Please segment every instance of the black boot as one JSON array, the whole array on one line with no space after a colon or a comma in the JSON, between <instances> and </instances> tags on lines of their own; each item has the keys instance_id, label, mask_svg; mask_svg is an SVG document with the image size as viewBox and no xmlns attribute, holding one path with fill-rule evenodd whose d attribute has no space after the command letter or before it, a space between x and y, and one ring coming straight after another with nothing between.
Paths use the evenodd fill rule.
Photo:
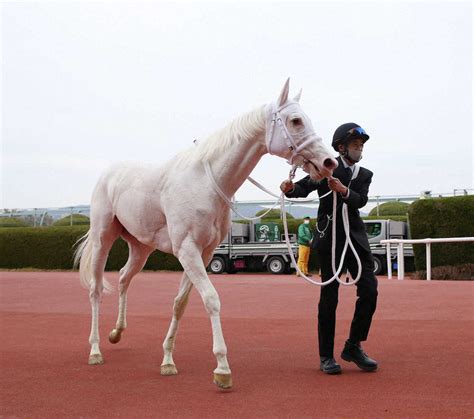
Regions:
<instances>
[{"instance_id":1,"label":"black boot","mask_svg":"<svg viewBox=\"0 0 474 419\"><path fill-rule=\"evenodd\" d=\"M347 340L345 346L341 354L342 359L348 362L353 362L362 370L370 372L375 371L378 367L378 363L374 360L368 357L368 356L362 349L359 342L355 344L348 341Z\"/></svg>"},{"instance_id":2,"label":"black boot","mask_svg":"<svg viewBox=\"0 0 474 419\"><path fill-rule=\"evenodd\" d=\"M334 358L326 357L321 357L320 360L321 360L320 365L320 370L327 374L333 375L334 374L339 374L341 373L341 369L340 365L336 362Z\"/></svg>"}]
</instances>

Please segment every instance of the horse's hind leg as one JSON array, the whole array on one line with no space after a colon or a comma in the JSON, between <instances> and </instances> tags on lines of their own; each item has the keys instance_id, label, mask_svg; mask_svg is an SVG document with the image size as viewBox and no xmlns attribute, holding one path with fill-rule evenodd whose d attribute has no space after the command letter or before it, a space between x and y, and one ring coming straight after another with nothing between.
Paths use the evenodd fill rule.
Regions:
<instances>
[{"instance_id":1,"label":"horse's hind leg","mask_svg":"<svg viewBox=\"0 0 474 419\"><path fill-rule=\"evenodd\" d=\"M125 266L120 270L119 289L119 309L118 318L116 324L116 328L111 331L109 335L109 341L114 344L120 341L122 333L127 328L126 318L127 292L132 279L137 273L141 271L153 249L140 243L133 236L124 236L128 243L129 249L129 257Z\"/></svg>"},{"instance_id":2,"label":"horse's hind leg","mask_svg":"<svg viewBox=\"0 0 474 419\"><path fill-rule=\"evenodd\" d=\"M92 280L90 286L90 291L89 295L92 311L91 332L89 342L91 345L89 360L90 365L102 364L104 361L99 346L100 341L99 332L99 306L103 289L103 275L108 255L113 244L120 234L121 226L115 218L107 225L102 227L99 231L91 229L90 237L92 244L91 264L92 268Z\"/></svg>"},{"instance_id":3,"label":"horse's hind leg","mask_svg":"<svg viewBox=\"0 0 474 419\"><path fill-rule=\"evenodd\" d=\"M172 353L173 353L176 336L180 319L183 315L187 304L190 292L192 289L192 284L186 273L184 273L180 285L178 294L174 301L173 311L173 315L169 329L163 344L164 355L161 367L161 375L174 375L178 372L174 363Z\"/></svg>"}]
</instances>

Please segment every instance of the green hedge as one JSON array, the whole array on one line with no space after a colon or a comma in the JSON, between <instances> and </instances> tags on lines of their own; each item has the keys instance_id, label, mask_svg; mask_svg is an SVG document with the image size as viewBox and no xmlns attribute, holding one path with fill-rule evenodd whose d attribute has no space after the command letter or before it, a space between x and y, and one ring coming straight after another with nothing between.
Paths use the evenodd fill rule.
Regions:
<instances>
[{"instance_id":1,"label":"green hedge","mask_svg":"<svg viewBox=\"0 0 474 419\"><path fill-rule=\"evenodd\" d=\"M460 197L444 198L422 199L414 202L410 207L409 212L412 239L455 237L474 237L474 196L462 196ZM432 258L432 267L453 266L474 263L474 243L442 243L431 245ZM426 270L426 245L414 245L415 265L417 271Z\"/></svg>"},{"instance_id":2,"label":"green hedge","mask_svg":"<svg viewBox=\"0 0 474 419\"><path fill-rule=\"evenodd\" d=\"M410 204L404 202L396 201L389 201L391 202L386 202L379 205L378 208L379 216L390 216L395 215L402 216L406 216L410 206ZM377 216L377 206L370 211L369 216Z\"/></svg>"},{"instance_id":3,"label":"green hedge","mask_svg":"<svg viewBox=\"0 0 474 419\"><path fill-rule=\"evenodd\" d=\"M88 226L52 226L54 227L32 228L34 227L4 228L0 229L0 269L19 269L24 268L47 269L73 269L73 244L88 231ZM148 270L182 270L180 263L174 256L156 250L150 256L144 268ZM120 270L124 265L128 257L128 245L120 238L115 243L110 253L105 270ZM288 224L289 233L297 233L298 227L303 221L302 219L289 219ZM283 227L280 219L271 219L266 222L274 222L278 224L282 233ZM315 252L311 253L310 266L315 267ZM315 229L315 222L311 221L311 227Z\"/></svg>"},{"instance_id":4,"label":"green hedge","mask_svg":"<svg viewBox=\"0 0 474 419\"><path fill-rule=\"evenodd\" d=\"M85 225L89 226L90 225L90 221L89 217L86 216L81 214L73 214L62 218L56 221L53 225L56 226L71 226L71 217L72 219L72 225L75 226L81 225Z\"/></svg>"},{"instance_id":5,"label":"green hedge","mask_svg":"<svg viewBox=\"0 0 474 419\"><path fill-rule=\"evenodd\" d=\"M262 217L262 220L269 221L271 218L271 220L278 219L281 217L281 210L277 209L273 209L269 211L267 210L269 209L265 209L257 212L255 215L257 217L261 216L263 214L268 211L268 213ZM294 216L287 212L286 211L286 215L287 219L294 219Z\"/></svg>"},{"instance_id":6,"label":"green hedge","mask_svg":"<svg viewBox=\"0 0 474 419\"><path fill-rule=\"evenodd\" d=\"M17 227L25 227L28 225L25 221L18 218L12 217L1 217L0 220L0 228Z\"/></svg>"},{"instance_id":7,"label":"green hedge","mask_svg":"<svg viewBox=\"0 0 474 419\"><path fill-rule=\"evenodd\" d=\"M35 268L40 269L73 269L73 244L88 231L88 227L80 226L67 227L23 228L4 228L0 230L0 268L5 269ZM179 261L173 256L155 250L150 256L144 269L153 270L182 270ZM115 243L110 253L105 270L118 270L122 268L128 259L128 246L123 240L119 239Z\"/></svg>"}]
</instances>

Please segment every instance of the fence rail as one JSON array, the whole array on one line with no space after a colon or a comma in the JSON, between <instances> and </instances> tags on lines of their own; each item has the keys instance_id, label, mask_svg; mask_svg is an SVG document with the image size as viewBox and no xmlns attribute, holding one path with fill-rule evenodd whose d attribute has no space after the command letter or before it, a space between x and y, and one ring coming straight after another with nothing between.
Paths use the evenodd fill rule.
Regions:
<instances>
[{"instance_id":1,"label":"fence rail","mask_svg":"<svg viewBox=\"0 0 474 419\"><path fill-rule=\"evenodd\" d=\"M404 258L403 248L404 244L426 244L426 272L427 280L431 281L431 244L434 243L470 242L474 242L474 237L454 237L452 238L442 238L408 239L391 239L381 240L381 244L385 244L387 247L387 269L388 279L392 279L391 250L391 244L397 244L397 279L402 281L405 277Z\"/></svg>"}]
</instances>

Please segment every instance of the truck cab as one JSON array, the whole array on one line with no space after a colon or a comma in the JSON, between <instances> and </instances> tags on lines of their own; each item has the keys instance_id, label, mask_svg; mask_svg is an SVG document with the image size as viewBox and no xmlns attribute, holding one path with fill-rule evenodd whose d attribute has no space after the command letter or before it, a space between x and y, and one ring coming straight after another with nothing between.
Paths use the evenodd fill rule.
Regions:
<instances>
[{"instance_id":1,"label":"truck cab","mask_svg":"<svg viewBox=\"0 0 474 419\"><path fill-rule=\"evenodd\" d=\"M385 239L409 239L409 231L407 222L382 219L378 220L364 220L365 225L371 250L374 260L374 274L384 274L387 269L386 263L387 259L387 255L386 246L382 245L380 242ZM412 259L414 255L412 245L404 245L404 254L405 258ZM396 248L391 248L391 260L395 262L396 256Z\"/></svg>"}]
</instances>

